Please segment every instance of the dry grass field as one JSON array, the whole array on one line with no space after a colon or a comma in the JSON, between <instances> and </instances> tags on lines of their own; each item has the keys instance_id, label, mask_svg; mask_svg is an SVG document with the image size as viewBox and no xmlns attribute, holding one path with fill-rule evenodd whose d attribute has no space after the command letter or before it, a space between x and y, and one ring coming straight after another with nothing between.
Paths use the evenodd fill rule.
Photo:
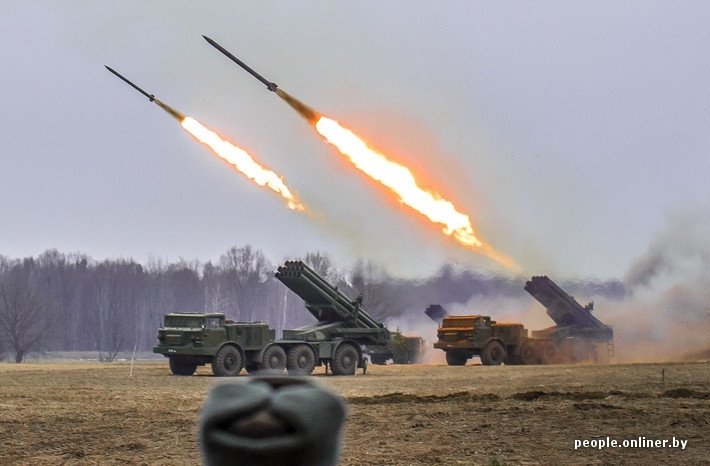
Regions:
<instances>
[{"instance_id":1,"label":"dry grass field","mask_svg":"<svg viewBox=\"0 0 710 466\"><path fill-rule=\"evenodd\" d=\"M313 379L343 396L348 402L348 417L344 429L341 465L373 465L584 464L710 464L710 362L661 364L491 367L475 366L372 366L353 377L335 377L316 372ZM196 436L196 423L203 400L212 385L225 380L212 377L208 368L200 368L194 377L172 377L166 360L130 363L56 362L46 363L0 364L0 465L86 465L91 464L194 465L201 464ZM620 441L635 439L687 439L687 448L574 448L574 440L599 440L608 437Z\"/></svg>"}]
</instances>

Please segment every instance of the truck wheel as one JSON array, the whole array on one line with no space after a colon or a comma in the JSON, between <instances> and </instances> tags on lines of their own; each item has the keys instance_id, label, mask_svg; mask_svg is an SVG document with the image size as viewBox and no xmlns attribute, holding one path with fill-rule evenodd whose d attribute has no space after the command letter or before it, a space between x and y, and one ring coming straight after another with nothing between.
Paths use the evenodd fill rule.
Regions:
<instances>
[{"instance_id":1,"label":"truck wheel","mask_svg":"<svg viewBox=\"0 0 710 466\"><path fill-rule=\"evenodd\" d=\"M506 354L505 348L498 340L493 340L488 343L483 349L480 355L480 358L483 365L498 365L502 364L505 360L507 355Z\"/></svg>"},{"instance_id":2,"label":"truck wheel","mask_svg":"<svg viewBox=\"0 0 710 466\"><path fill-rule=\"evenodd\" d=\"M455 351L446 351L446 360L448 365L453 366L463 366L467 363L468 358L466 354Z\"/></svg>"},{"instance_id":3,"label":"truck wheel","mask_svg":"<svg viewBox=\"0 0 710 466\"><path fill-rule=\"evenodd\" d=\"M313 370L315 366L315 354L309 346L304 344L300 344L291 348L288 353L287 366L288 373L291 375L309 375Z\"/></svg>"},{"instance_id":4,"label":"truck wheel","mask_svg":"<svg viewBox=\"0 0 710 466\"><path fill-rule=\"evenodd\" d=\"M236 376L242 371L242 359L239 350L233 346L229 345L225 345L219 350L212 363L212 370L215 376L223 377L226 376Z\"/></svg>"},{"instance_id":5,"label":"truck wheel","mask_svg":"<svg viewBox=\"0 0 710 466\"><path fill-rule=\"evenodd\" d=\"M526 365L533 365L542 364L542 360L539 346L536 340L528 340L523 341L520 347L520 358L522 363Z\"/></svg>"},{"instance_id":6,"label":"truck wheel","mask_svg":"<svg viewBox=\"0 0 710 466\"><path fill-rule=\"evenodd\" d=\"M354 375L356 371L358 363L358 352L351 344L343 343L336 350L331 365L333 375Z\"/></svg>"},{"instance_id":7,"label":"truck wheel","mask_svg":"<svg viewBox=\"0 0 710 466\"><path fill-rule=\"evenodd\" d=\"M174 375L185 376L190 376L194 374L198 365L180 358L175 357L171 357L169 360L169 364L171 371Z\"/></svg>"},{"instance_id":8,"label":"truck wheel","mask_svg":"<svg viewBox=\"0 0 710 466\"><path fill-rule=\"evenodd\" d=\"M262 355L262 361L259 365L259 369L263 371L281 374L286 367L286 362L287 360L285 351L279 345L272 345L265 349Z\"/></svg>"}]
</instances>

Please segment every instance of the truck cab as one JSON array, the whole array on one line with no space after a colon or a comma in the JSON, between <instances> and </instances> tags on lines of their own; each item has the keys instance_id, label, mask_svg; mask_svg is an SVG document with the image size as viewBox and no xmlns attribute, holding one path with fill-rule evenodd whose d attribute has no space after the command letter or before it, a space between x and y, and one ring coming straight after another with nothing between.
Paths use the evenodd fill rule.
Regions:
<instances>
[{"instance_id":1,"label":"truck cab","mask_svg":"<svg viewBox=\"0 0 710 466\"><path fill-rule=\"evenodd\" d=\"M244 366L249 370L257 368L263 348L275 338L275 331L262 322L241 323L228 320L222 313L171 313L165 315L163 325L158 331L158 343L153 349L153 353L162 354L169 358L171 371L177 375L193 375L198 365L211 364L215 375L237 375Z\"/></svg>"}]
</instances>

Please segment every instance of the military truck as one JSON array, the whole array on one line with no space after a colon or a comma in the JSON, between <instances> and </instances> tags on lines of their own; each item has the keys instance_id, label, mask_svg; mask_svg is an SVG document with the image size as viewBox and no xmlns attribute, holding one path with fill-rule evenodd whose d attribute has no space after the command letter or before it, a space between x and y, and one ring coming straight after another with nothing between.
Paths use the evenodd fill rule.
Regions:
<instances>
[{"instance_id":1,"label":"military truck","mask_svg":"<svg viewBox=\"0 0 710 466\"><path fill-rule=\"evenodd\" d=\"M214 376L235 376L245 367L250 372L259 369L264 346L275 339L275 331L265 323L259 322L246 323L229 321L223 314L217 313L202 314L198 313L171 313L165 315L163 325L158 332L159 343L153 348L153 353L162 354L169 359L169 365L173 374L186 376L193 375L199 365L211 364Z\"/></svg>"},{"instance_id":2,"label":"military truck","mask_svg":"<svg viewBox=\"0 0 710 466\"><path fill-rule=\"evenodd\" d=\"M483 365L519 364L519 351L524 342L528 340L528 332L521 323L499 323L484 315L470 315L468 316L446 316L437 332L438 341L434 342L434 348L445 351L447 364L452 366L465 365L467 360L475 356L479 356Z\"/></svg>"},{"instance_id":3,"label":"military truck","mask_svg":"<svg viewBox=\"0 0 710 466\"><path fill-rule=\"evenodd\" d=\"M284 331L281 339L275 339L275 331L262 322L254 323L232 322L220 314L167 314L158 335L159 343L152 350L169 358L172 373L179 375L192 375L199 365L210 364L216 376L231 376L239 374L244 366L250 372L257 370L281 373L286 369L289 374L304 375L310 374L316 366L326 365L334 375L352 375L359 368L366 369L363 346L379 352L391 342L391 334L384 324L375 321L361 306L361 299L350 299L301 261L288 261L275 273L275 277L305 301L305 306L318 321L314 324Z\"/></svg>"},{"instance_id":4,"label":"military truck","mask_svg":"<svg viewBox=\"0 0 710 466\"><path fill-rule=\"evenodd\" d=\"M451 365L465 365L468 359L479 355L482 365L500 365L570 363L596 358L596 343L606 343L610 355L613 355L613 329L592 316L593 303L582 306L546 276L536 276L526 283L525 289L547 308L547 314L556 322L555 326L529 333L521 323L499 323L484 315L451 316L439 305L431 305L425 312L434 320L441 319L434 348L445 350L447 363Z\"/></svg>"},{"instance_id":5,"label":"military truck","mask_svg":"<svg viewBox=\"0 0 710 466\"><path fill-rule=\"evenodd\" d=\"M424 348L424 340L418 336L404 336L400 331L391 332L391 338L386 346L365 346L364 352L369 358L372 363L378 365L385 365L390 359L395 364L420 364L422 359Z\"/></svg>"}]
</instances>

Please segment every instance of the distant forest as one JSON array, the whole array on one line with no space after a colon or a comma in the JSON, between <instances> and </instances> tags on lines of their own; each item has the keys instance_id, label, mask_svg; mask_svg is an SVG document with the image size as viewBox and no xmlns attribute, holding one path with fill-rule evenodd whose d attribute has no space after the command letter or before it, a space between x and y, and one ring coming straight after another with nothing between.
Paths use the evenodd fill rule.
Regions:
<instances>
[{"instance_id":1,"label":"distant forest","mask_svg":"<svg viewBox=\"0 0 710 466\"><path fill-rule=\"evenodd\" d=\"M303 307L303 301L273 277L277 267L261 251L246 246L232 248L222 255L217 263L185 262L166 263L156 260L144 265L129 259L115 259L98 262L83 254L64 254L55 250L49 250L35 258L12 259L0 255L0 360L10 359L20 363L28 354L55 351L95 351L100 361L112 361L119 352L150 350L157 340L157 332L164 314L172 312L219 312L236 321L264 321L277 330L277 338L282 330L312 323L314 317ZM474 296L519 296L526 280L481 274L447 265L431 278L416 280L395 279L375 263L357 263L346 272L340 272L327 256L316 252L300 258L352 299L362 295L364 309L377 320L384 322L405 317L420 320L428 304L465 303ZM565 283L566 291L621 299L625 293L624 285L618 281Z\"/></svg>"}]
</instances>

